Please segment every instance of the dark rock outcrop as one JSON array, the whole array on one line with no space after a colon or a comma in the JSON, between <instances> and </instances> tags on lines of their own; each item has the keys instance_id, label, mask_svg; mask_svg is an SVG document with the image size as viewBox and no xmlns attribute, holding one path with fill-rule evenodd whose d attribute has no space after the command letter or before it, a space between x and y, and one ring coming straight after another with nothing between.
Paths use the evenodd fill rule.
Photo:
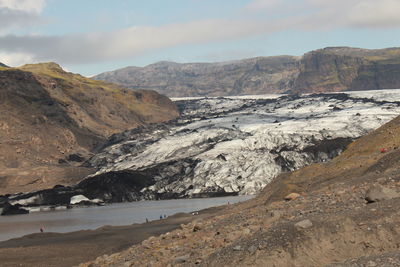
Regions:
<instances>
[{"instance_id":1,"label":"dark rock outcrop","mask_svg":"<svg viewBox=\"0 0 400 267\"><path fill-rule=\"evenodd\" d=\"M12 215L25 214L29 213L29 211L25 209L21 208L21 205L12 205L9 203L5 203L2 208L1 216L2 215Z\"/></svg>"},{"instance_id":2,"label":"dark rock outcrop","mask_svg":"<svg viewBox=\"0 0 400 267\"><path fill-rule=\"evenodd\" d=\"M71 154L67 156L67 160L69 161L76 162L81 162L85 161L85 157L84 157L78 153L76 154Z\"/></svg>"}]
</instances>

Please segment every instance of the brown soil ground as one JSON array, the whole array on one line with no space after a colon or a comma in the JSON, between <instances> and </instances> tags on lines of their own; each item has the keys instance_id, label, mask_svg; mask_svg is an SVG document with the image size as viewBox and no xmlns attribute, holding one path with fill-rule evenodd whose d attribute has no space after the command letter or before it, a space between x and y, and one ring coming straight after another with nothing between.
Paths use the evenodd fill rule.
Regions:
<instances>
[{"instance_id":1,"label":"brown soil ground","mask_svg":"<svg viewBox=\"0 0 400 267\"><path fill-rule=\"evenodd\" d=\"M114 253L128 248L133 245L137 244L148 238L168 232L178 228L181 224L185 224L195 219L197 220L208 218L221 208L211 208L199 212L199 214L194 216L184 213L174 215L162 220L141 224L135 224L127 226L105 226L95 230L86 230L67 233L39 233L28 235L23 237L0 242L0 266L44 266L48 267L55 266L59 267L68 266L73 266L86 261L93 260L101 255Z\"/></svg>"}]
</instances>

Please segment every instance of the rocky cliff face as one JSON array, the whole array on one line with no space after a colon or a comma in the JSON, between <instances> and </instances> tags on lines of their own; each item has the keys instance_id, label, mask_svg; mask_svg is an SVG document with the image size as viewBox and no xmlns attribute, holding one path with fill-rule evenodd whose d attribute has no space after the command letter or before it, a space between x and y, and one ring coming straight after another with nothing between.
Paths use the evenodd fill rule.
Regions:
<instances>
[{"instance_id":1,"label":"rocky cliff face","mask_svg":"<svg viewBox=\"0 0 400 267\"><path fill-rule=\"evenodd\" d=\"M180 64L172 62L161 62L153 64L143 68L129 67L112 72L104 73L95 77L95 79L118 83L132 89L151 89L170 96L215 96L228 95L261 94L266 92L275 93L281 93L286 91L292 86L293 82L298 74L298 61L296 57L286 56L281 56L277 57L262 57L230 62L218 63L198 63Z\"/></svg>"},{"instance_id":2,"label":"rocky cliff face","mask_svg":"<svg viewBox=\"0 0 400 267\"><path fill-rule=\"evenodd\" d=\"M27 65L17 69L13 68L0 69L0 193L7 193L34 190L51 187L59 183L68 184L75 183L92 171L90 168L79 167L95 148L105 140L111 134L149 123L165 121L177 116L178 112L174 104L167 98L151 91L129 91L107 83L90 80L81 76L63 71L57 64L51 63Z\"/></svg>"},{"instance_id":3,"label":"rocky cliff face","mask_svg":"<svg viewBox=\"0 0 400 267\"><path fill-rule=\"evenodd\" d=\"M304 54L300 64L299 74L292 88L287 91L294 93L332 92L347 90L351 85L353 81L358 75L359 68L365 63L363 59L356 57L326 53L319 51Z\"/></svg>"},{"instance_id":4,"label":"rocky cliff face","mask_svg":"<svg viewBox=\"0 0 400 267\"><path fill-rule=\"evenodd\" d=\"M108 81L117 83L132 89L152 89L172 97L195 96L218 96L279 93L308 93L353 90L393 89L400 88L400 48L373 50L344 47L333 47L318 50L307 53L302 57L285 56L269 57L263 57L220 63L197 63L181 64L170 62L161 62L141 68L137 67L130 67L97 75L95 79Z\"/></svg>"},{"instance_id":5,"label":"rocky cliff face","mask_svg":"<svg viewBox=\"0 0 400 267\"><path fill-rule=\"evenodd\" d=\"M315 51L305 54L301 60L299 74L292 88L287 92L292 93L302 93L325 92L355 90L397 89L400 88L400 49L396 48L392 48L379 50L372 50L341 47L336 48L327 48Z\"/></svg>"}]
</instances>

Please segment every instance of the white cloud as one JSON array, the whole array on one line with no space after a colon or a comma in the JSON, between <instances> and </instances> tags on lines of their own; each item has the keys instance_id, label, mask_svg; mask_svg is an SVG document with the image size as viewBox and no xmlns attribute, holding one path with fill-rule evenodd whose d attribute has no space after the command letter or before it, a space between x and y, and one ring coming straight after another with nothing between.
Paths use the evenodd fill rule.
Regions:
<instances>
[{"instance_id":1,"label":"white cloud","mask_svg":"<svg viewBox=\"0 0 400 267\"><path fill-rule=\"evenodd\" d=\"M255 0L251 2L245 7L245 8L250 11L258 11L274 9L283 5L284 4L284 0Z\"/></svg>"},{"instance_id":2,"label":"white cloud","mask_svg":"<svg viewBox=\"0 0 400 267\"><path fill-rule=\"evenodd\" d=\"M310 29L317 28L324 28L328 27L333 28L337 27L358 28L370 28L374 29L379 28L400 28L400 17L398 14L400 10L400 0L338 0L334 1L318 0L305 0L305 9L314 11L308 15L304 21L310 26L313 25Z\"/></svg>"},{"instance_id":3,"label":"white cloud","mask_svg":"<svg viewBox=\"0 0 400 267\"><path fill-rule=\"evenodd\" d=\"M43 20L40 16L40 14L43 9L45 5L45 0L0 0L0 34L4 34L14 29L34 25L43 21Z\"/></svg>"},{"instance_id":4,"label":"white cloud","mask_svg":"<svg viewBox=\"0 0 400 267\"><path fill-rule=\"evenodd\" d=\"M373 28L385 28L400 27L400 0L378 0L380 1L372 0L365 0L363 1L359 1L351 7L347 15L347 19L350 25L362 27Z\"/></svg>"},{"instance_id":5,"label":"white cloud","mask_svg":"<svg viewBox=\"0 0 400 267\"><path fill-rule=\"evenodd\" d=\"M244 10L250 9L268 12L271 8L275 8L273 13L286 17L287 22L294 22L287 24L296 29L305 29L310 30L342 27L361 28L400 28L400 18L399 14L400 8L400 0L337 0L333 1L327 0L306 0L296 1L274 0L254 0L246 6ZM285 15L285 12L290 9L293 10ZM292 11L297 9L297 13Z\"/></svg>"},{"instance_id":6,"label":"white cloud","mask_svg":"<svg viewBox=\"0 0 400 267\"><path fill-rule=\"evenodd\" d=\"M27 13L22 12L8 9L0 9L0 34L4 34L9 32L14 29L22 27L29 26L42 22L41 18L35 14ZM0 46L1 48L1 43Z\"/></svg>"},{"instance_id":7,"label":"white cloud","mask_svg":"<svg viewBox=\"0 0 400 267\"><path fill-rule=\"evenodd\" d=\"M33 63L34 61L33 55L25 53L4 53L0 52L0 63L2 63L12 67L19 66L28 63Z\"/></svg>"},{"instance_id":8,"label":"white cloud","mask_svg":"<svg viewBox=\"0 0 400 267\"><path fill-rule=\"evenodd\" d=\"M18 11L26 13L30 13L39 14L43 9L45 5L45 0L0 0L0 9L6 9Z\"/></svg>"},{"instance_id":9,"label":"white cloud","mask_svg":"<svg viewBox=\"0 0 400 267\"><path fill-rule=\"evenodd\" d=\"M84 34L80 35L52 36L15 36L11 35L0 37L0 51L6 52L17 53L23 52L32 56L35 61L45 61L52 60L66 64L77 63L86 63L120 59L141 54L153 50L169 47L190 44L196 44L219 41L225 41L275 31L282 25L277 26L260 21L253 20L249 21L221 20L205 20L185 23L174 24L158 27L133 27L113 32Z\"/></svg>"}]
</instances>

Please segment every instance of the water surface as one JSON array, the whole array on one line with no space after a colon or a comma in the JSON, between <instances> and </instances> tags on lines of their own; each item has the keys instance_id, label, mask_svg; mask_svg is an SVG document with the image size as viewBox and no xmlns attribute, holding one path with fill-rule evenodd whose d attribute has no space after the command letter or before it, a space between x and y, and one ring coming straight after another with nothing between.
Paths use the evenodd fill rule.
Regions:
<instances>
[{"instance_id":1,"label":"water surface","mask_svg":"<svg viewBox=\"0 0 400 267\"><path fill-rule=\"evenodd\" d=\"M37 232L43 226L46 232L66 232L89 229L94 229L106 225L128 225L134 223L143 223L147 220L157 220L164 215L168 216L180 212L190 212L216 206L224 205L228 203L235 203L247 200L254 196L236 196L234 197L204 198L198 199L181 199L177 200L145 201L113 204L105 206L100 206L81 208L75 208L61 211L37 212L23 215L5 216L0 216L0 241L6 240Z\"/></svg>"}]
</instances>

